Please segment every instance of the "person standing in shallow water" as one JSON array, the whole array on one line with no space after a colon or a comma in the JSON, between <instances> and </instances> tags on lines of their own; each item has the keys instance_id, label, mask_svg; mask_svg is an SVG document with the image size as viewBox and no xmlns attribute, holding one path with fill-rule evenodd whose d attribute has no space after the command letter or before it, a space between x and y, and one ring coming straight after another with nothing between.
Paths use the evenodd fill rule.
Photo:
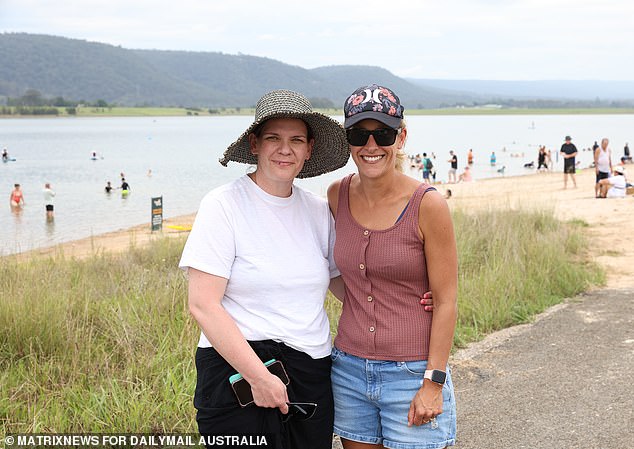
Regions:
<instances>
[{"instance_id":1,"label":"person standing in shallow water","mask_svg":"<svg viewBox=\"0 0 634 449\"><path fill-rule=\"evenodd\" d=\"M122 183L120 189L121 187L122 193L121 191L122 197L127 197L130 192L130 187L125 178L122 178Z\"/></svg>"},{"instance_id":2,"label":"person standing in shallow water","mask_svg":"<svg viewBox=\"0 0 634 449\"><path fill-rule=\"evenodd\" d=\"M54 216L54 208L53 199L56 194L52 189L50 183L46 183L43 190L43 195L46 212L47 221L53 220Z\"/></svg>"},{"instance_id":3,"label":"person standing in shallow water","mask_svg":"<svg viewBox=\"0 0 634 449\"><path fill-rule=\"evenodd\" d=\"M578 187L576 184L575 173L576 169L575 160L577 153L577 149L575 145L571 142L571 137L566 135L565 139L565 143L561 147L560 153L564 160L564 189L568 189L567 188L568 177L570 177L573 183L574 188Z\"/></svg>"},{"instance_id":4,"label":"person standing in shallow water","mask_svg":"<svg viewBox=\"0 0 634 449\"><path fill-rule=\"evenodd\" d=\"M332 382L335 404L334 432L340 436L345 449L396 448L442 448L455 444L456 422L455 398L448 362L457 317L457 253L452 221L445 199L429 184L421 183L401 172L405 156L403 150L408 133L400 100L394 92L384 86L370 85L361 87L351 94L344 104L344 124L352 158L358 172L332 184L328 190L328 202L334 216L337 236L333 253L345 285L343 308L332 354ZM418 292L431 290L434 297L434 314L417 314Z\"/></svg>"}]
</instances>

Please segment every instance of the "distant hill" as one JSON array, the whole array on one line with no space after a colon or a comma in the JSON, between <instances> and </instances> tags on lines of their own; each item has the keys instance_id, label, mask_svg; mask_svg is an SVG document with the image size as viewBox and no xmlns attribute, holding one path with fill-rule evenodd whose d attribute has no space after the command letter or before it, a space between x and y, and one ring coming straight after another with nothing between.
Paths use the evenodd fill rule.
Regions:
<instances>
[{"instance_id":1,"label":"distant hill","mask_svg":"<svg viewBox=\"0 0 634 449\"><path fill-rule=\"evenodd\" d=\"M387 84L401 95L406 108L433 107L470 100L469 96L453 94L440 89L422 87L400 78L381 68L366 66L333 66L309 70L267 58L209 52L133 50L110 45L60 37L19 33L0 34L0 97L19 97L28 89L38 90L43 96L88 101L104 100L111 104L130 105L218 107L252 107L262 94L277 87L300 91L309 97L327 100L337 107L341 106L346 96L363 83L376 82Z\"/></svg>"},{"instance_id":2,"label":"distant hill","mask_svg":"<svg viewBox=\"0 0 634 449\"><path fill-rule=\"evenodd\" d=\"M260 96L271 89L285 88L302 92L317 105L341 108L344 100L356 87L373 82L387 85L398 93L406 109L429 108L459 105L482 105L490 102L512 107L563 107L626 106L634 105L634 81L490 81L466 80L403 79L380 67L368 66L328 66L309 70L267 58L244 55L230 55L217 52L199 52L125 49L117 46L61 37L20 33L1 33L0 38L0 105L8 97L19 98L29 89L37 90L46 98L62 97L67 100L94 102L101 100L123 106L171 106L213 108L254 106Z\"/></svg>"},{"instance_id":3,"label":"distant hill","mask_svg":"<svg viewBox=\"0 0 634 449\"><path fill-rule=\"evenodd\" d=\"M562 80L516 81L480 80L450 80L428 79L407 79L412 83L424 88L445 89L466 95L491 98L499 97L519 99L559 99L594 100L598 98L602 100L634 100L634 81Z\"/></svg>"}]
</instances>

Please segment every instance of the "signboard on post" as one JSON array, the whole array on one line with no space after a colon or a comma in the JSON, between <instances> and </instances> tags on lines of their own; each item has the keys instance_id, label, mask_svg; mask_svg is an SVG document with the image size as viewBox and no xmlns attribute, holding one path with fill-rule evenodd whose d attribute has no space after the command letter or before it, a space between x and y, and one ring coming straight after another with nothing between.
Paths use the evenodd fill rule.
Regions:
<instances>
[{"instance_id":1,"label":"signboard on post","mask_svg":"<svg viewBox=\"0 0 634 449\"><path fill-rule=\"evenodd\" d=\"M163 213L162 196L158 197L153 197L151 200L151 230L152 232L156 231L160 231L162 228L163 217Z\"/></svg>"}]
</instances>

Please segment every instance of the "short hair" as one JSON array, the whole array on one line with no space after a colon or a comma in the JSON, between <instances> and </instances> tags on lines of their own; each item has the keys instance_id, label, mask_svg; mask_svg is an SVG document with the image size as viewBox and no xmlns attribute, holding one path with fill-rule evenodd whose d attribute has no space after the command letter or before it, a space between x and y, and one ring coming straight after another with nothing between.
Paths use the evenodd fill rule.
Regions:
<instances>
[{"instance_id":1,"label":"short hair","mask_svg":"<svg viewBox=\"0 0 634 449\"><path fill-rule=\"evenodd\" d=\"M305 124L307 131L307 137L308 141L314 138L312 130L310 126L307 122L302 119L294 117L270 117L270 118L260 123L253 129L252 133L258 138L260 138L264 125L270 120L278 118L289 118L301 120Z\"/></svg>"}]
</instances>

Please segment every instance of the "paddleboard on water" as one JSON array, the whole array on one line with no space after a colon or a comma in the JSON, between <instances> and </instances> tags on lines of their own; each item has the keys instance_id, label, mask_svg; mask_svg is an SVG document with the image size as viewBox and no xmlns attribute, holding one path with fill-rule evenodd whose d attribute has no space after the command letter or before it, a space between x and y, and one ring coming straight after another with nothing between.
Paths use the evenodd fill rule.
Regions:
<instances>
[{"instance_id":1,"label":"paddleboard on water","mask_svg":"<svg viewBox=\"0 0 634 449\"><path fill-rule=\"evenodd\" d=\"M167 228L184 231L189 231L192 229L192 225L166 225Z\"/></svg>"}]
</instances>

